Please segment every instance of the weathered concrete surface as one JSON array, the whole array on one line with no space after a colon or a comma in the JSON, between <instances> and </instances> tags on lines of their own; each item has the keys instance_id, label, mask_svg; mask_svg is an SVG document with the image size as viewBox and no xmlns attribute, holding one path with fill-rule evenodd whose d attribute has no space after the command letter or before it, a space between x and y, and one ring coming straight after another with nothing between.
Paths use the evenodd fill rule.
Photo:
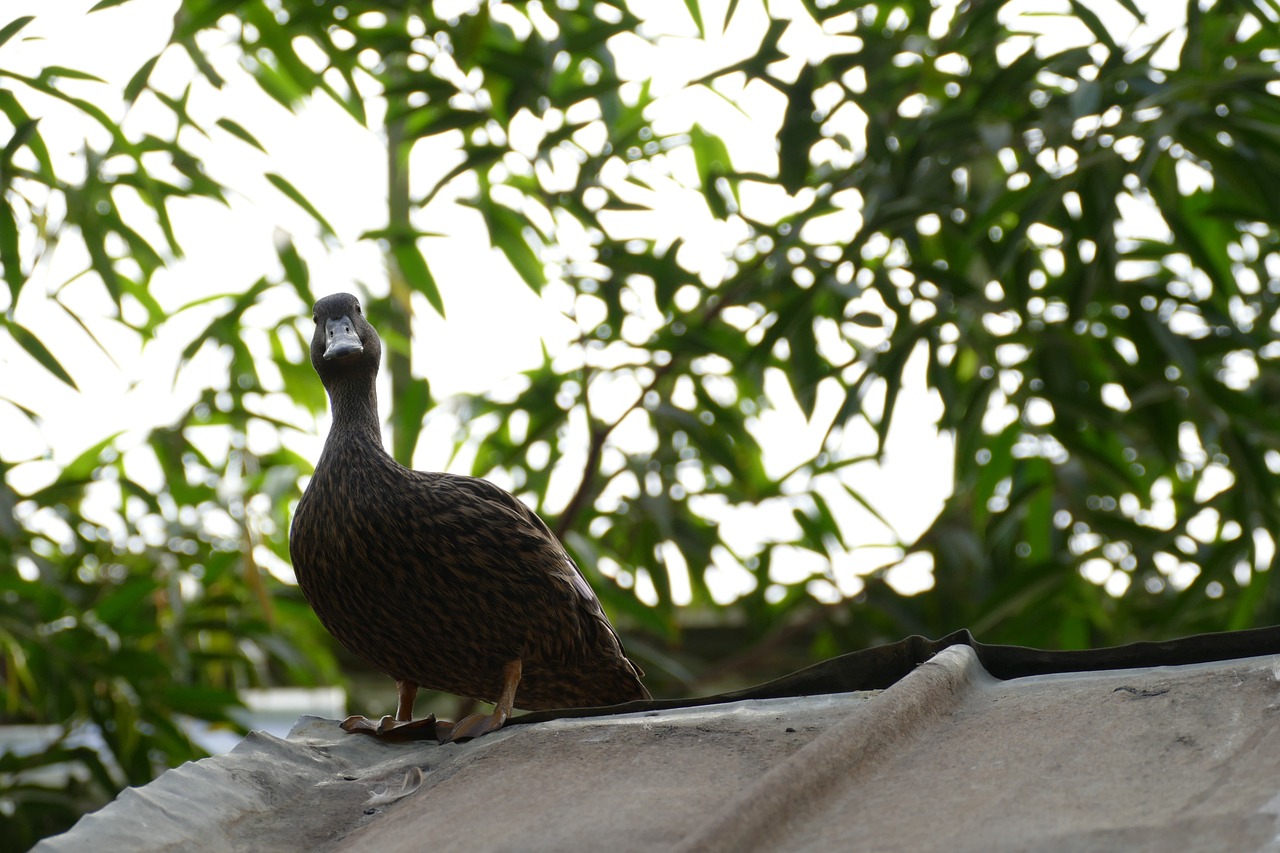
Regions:
<instances>
[{"instance_id":1,"label":"weathered concrete surface","mask_svg":"<svg viewBox=\"0 0 1280 853\"><path fill-rule=\"evenodd\" d=\"M37 847L37 851L126 850L274 851L564 850L836 850L899 851L1280 850L1280 686L1274 657L1181 666L1033 677L1000 682L987 675L968 646L952 646L884 692L742 702L701 708L549 722L511 728L463 745L393 744L341 733L333 722L304 718L287 740L252 734L232 752L173 770Z\"/></svg>"}]
</instances>

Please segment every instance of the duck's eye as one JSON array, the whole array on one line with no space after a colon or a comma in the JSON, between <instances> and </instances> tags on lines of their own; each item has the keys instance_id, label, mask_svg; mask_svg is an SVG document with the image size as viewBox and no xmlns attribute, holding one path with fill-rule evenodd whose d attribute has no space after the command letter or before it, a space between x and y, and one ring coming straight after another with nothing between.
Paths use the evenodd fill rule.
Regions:
<instances>
[{"instance_id":1,"label":"duck's eye","mask_svg":"<svg viewBox=\"0 0 1280 853\"><path fill-rule=\"evenodd\" d=\"M361 306L357 302L356 310L358 314L362 313L362 311Z\"/></svg>"},{"instance_id":2,"label":"duck's eye","mask_svg":"<svg viewBox=\"0 0 1280 853\"><path fill-rule=\"evenodd\" d=\"M313 323L317 324L318 326L318 315L314 314L313 315Z\"/></svg>"}]
</instances>

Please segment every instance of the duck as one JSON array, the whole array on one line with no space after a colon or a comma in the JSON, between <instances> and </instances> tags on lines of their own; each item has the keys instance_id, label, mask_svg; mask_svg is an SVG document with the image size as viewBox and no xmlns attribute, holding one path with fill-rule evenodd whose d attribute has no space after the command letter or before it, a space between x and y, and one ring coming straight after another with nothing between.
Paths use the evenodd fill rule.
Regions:
<instances>
[{"instance_id":1,"label":"duck","mask_svg":"<svg viewBox=\"0 0 1280 853\"><path fill-rule=\"evenodd\" d=\"M415 727L444 743L477 737L500 729L515 709L534 710L606 706L652 698L641 680L644 671L628 658L591 585L544 521L520 499L488 480L449 473L415 471L400 464L384 449L375 385L381 358L381 340L353 294L338 292L314 303L310 360L329 397L332 420L319 460L296 508L290 531L290 556L300 590L325 628L347 649L396 682L396 713L375 720L354 714L341 723L343 730L389 737ZM494 704L491 714L475 713L453 723L412 717L418 688L442 691Z\"/></svg>"}]
</instances>

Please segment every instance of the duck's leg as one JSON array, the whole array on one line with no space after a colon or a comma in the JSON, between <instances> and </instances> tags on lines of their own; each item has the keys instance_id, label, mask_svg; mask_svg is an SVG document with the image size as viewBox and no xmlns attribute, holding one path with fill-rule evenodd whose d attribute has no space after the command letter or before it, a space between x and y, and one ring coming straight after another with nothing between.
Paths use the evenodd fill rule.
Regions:
<instances>
[{"instance_id":1,"label":"duck's leg","mask_svg":"<svg viewBox=\"0 0 1280 853\"><path fill-rule=\"evenodd\" d=\"M446 728L446 724L439 724L440 743L447 743L469 738L474 738L500 729L508 718L512 710L517 689L522 673L522 663L519 658L504 665L502 692L492 714L488 715L478 714L469 715Z\"/></svg>"},{"instance_id":2,"label":"duck's leg","mask_svg":"<svg viewBox=\"0 0 1280 853\"><path fill-rule=\"evenodd\" d=\"M412 714L418 688L418 684L405 680L396 680L397 700L397 710L394 721L401 722L408 722L413 720Z\"/></svg>"},{"instance_id":3,"label":"duck's leg","mask_svg":"<svg viewBox=\"0 0 1280 853\"><path fill-rule=\"evenodd\" d=\"M360 715L352 715L342 722L341 727L347 732L362 732L377 735L384 735L394 732L398 736L411 736L408 729L427 729L417 735L421 737L435 737L436 719L432 713L422 720L413 721L412 712L418 689L417 683L405 680L396 680L397 700L397 710L394 718L389 715L375 721Z\"/></svg>"}]
</instances>

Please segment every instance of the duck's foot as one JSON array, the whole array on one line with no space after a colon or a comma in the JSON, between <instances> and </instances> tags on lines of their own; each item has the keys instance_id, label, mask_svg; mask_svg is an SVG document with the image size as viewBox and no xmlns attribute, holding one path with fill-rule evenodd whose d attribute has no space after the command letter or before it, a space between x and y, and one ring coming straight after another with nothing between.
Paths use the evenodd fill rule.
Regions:
<instances>
[{"instance_id":1,"label":"duck's foot","mask_svg":"<svg viewBox=\"0 0 1280 853\"><path fill-rule=\"evenodd\" d=\"M488 715L476 714L470 715L450 725L443 723L438 726L440 743L448 743L478 737L502 728L510 715L513 705L517 688L522 672L522 662L518 658L504 665L504 680L502 692L492 714Z\"/></svg>"},{"instance_id":2,"label":"duck's foot","mask_svg":"<svg viewBox=\"0 0 1280 853\"><path fill-rule=\"evenodd\" d=\"M506 715L496 712L490 715L478 714L473 714L451 724L443 720L436 725L440 744L450 743L478 737L500 729L506 721Z\"/></svg>"},{"instance_id":3,"label":"duck's foot","mask_svg":"<svg viewBox=\"0 0 1280 853\"><path fill-rule=\"evenodd\" d=\"M376 721L360 715L350 716L340 724L343 730L352 733L364 733L391 740L438 739L437 721L433 713L419 720L397 720L389 714Z\"/></svg>"}]
</instances>

